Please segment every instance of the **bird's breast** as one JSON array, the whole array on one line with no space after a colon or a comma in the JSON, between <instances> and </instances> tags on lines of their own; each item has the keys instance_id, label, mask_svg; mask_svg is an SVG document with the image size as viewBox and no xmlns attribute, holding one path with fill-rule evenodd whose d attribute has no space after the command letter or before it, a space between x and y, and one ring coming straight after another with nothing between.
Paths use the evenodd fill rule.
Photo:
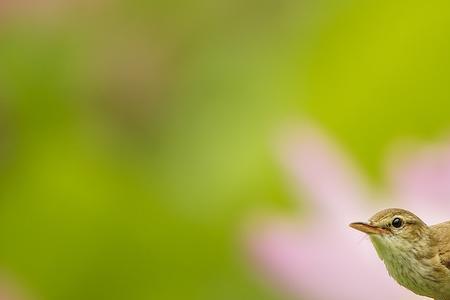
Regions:
<instances>
[{"instance_id":1,"label":"bird's breast","mask_svg":"<svg viewBox=\"0 0 450 300\"><path fill-rule=\"evenodd\" d=\"M436 298L436 295L450 294L450 276L448 270L444 268L441 269L436 267L437 256L428 258L420 257L417 252L396 247L390 247L389 244L373 241L379 255L384 262L390 276L394 278L399 284L419 295Z\"/></svg>"}]
</instances>

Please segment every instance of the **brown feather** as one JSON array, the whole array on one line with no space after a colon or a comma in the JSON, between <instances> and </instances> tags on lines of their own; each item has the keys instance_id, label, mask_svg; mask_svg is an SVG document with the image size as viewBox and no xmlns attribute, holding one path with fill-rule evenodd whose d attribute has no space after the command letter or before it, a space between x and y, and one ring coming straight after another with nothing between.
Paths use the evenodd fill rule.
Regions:
<instances>
[{"instance_id":1,"label":"brown feather","mask_svg":"<svg viewBox=\"0 0 450 300\"><path fill-rule=\"evenodd\" d=\"M430 227L437 242L438 247L438 251L440 258L441 263L450 270L450 221L442 223L431 226Z\"/></svg>"}]
</instances>

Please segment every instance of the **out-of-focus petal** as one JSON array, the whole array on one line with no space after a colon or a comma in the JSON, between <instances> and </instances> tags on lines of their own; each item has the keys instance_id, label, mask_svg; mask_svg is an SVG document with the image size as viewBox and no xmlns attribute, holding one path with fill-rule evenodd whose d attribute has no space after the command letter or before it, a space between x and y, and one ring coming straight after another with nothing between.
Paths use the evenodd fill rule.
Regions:
<instances>
[{"instance_id":1,"label":"out-of-focus petal","mask_svg":"<svg viewBox=\"0 0 450 300\"><path fill-rule=\"evenodd\" d=\"M428 223L433 223L448 220L450 208L450 146L447 142L440 145L424 146L414 150L402 149L393 154L387 163L388 175L390 187L393 197L400 200L402 206L415 212Z\"/></svg>"},{"instance_id":2,"label":"out-of-focus petal","mask_svg":"<svg viewBox=\"0 0 450 300\"><path fill-rule=\"evenodd\" d=\"M283 165L293 178L293 184L298 190L298 194L302 195L304 199L309 199L315 210L318 214L341 223L361 216L369 198L369 191L368 186L353 164L338 146L331 142L318 128L310 125L291 131L282 138L281 155Z\"/></svg>"}]
</instances>

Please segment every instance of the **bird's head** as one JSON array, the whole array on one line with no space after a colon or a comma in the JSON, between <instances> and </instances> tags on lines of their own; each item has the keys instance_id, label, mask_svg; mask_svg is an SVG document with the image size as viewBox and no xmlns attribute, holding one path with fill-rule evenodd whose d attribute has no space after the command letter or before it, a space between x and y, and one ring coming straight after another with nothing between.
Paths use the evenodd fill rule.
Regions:
<instances>
[{"instance_id":1,"label":"bird's head","mask_svg":"<svg viewBox=\"0 0 450 300\"><path fill-rule=\"evenodd\" d=\"M428 246L430 242L428 233L429 229L427 225L418 217L414 214L404 209L391 208L380 211L370 218L368 223L360 222L351 223L350 227L368 234L380 257L384 259L387 251L391 253L399 251L410 251L415 249L420 250Z\"/></svg>"}]
</instances>

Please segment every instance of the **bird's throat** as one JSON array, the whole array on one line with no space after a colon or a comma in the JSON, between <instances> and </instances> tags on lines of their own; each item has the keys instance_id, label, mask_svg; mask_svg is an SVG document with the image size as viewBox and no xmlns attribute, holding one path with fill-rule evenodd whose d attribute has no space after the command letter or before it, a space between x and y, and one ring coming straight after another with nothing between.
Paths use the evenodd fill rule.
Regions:
<instances>
[{"instance_id":1,"label":"bird's throat","mask_svg":"<svg viewBox=\"0 0 450 300\"><path fill-rule=\"evenodd\" d=\"M406 241L393 237L374 236L370 237L378 255L384 262L390 276L394 278L399 284L411 290L417 294L425 296L431 295L438 288L431 276L435 271L431 259L418 259L420 249L426 250L429 247L425 244L421 245L415 244L414 246L417 251L411 251L413 245Z\"/></svg>"}]
</instances>

